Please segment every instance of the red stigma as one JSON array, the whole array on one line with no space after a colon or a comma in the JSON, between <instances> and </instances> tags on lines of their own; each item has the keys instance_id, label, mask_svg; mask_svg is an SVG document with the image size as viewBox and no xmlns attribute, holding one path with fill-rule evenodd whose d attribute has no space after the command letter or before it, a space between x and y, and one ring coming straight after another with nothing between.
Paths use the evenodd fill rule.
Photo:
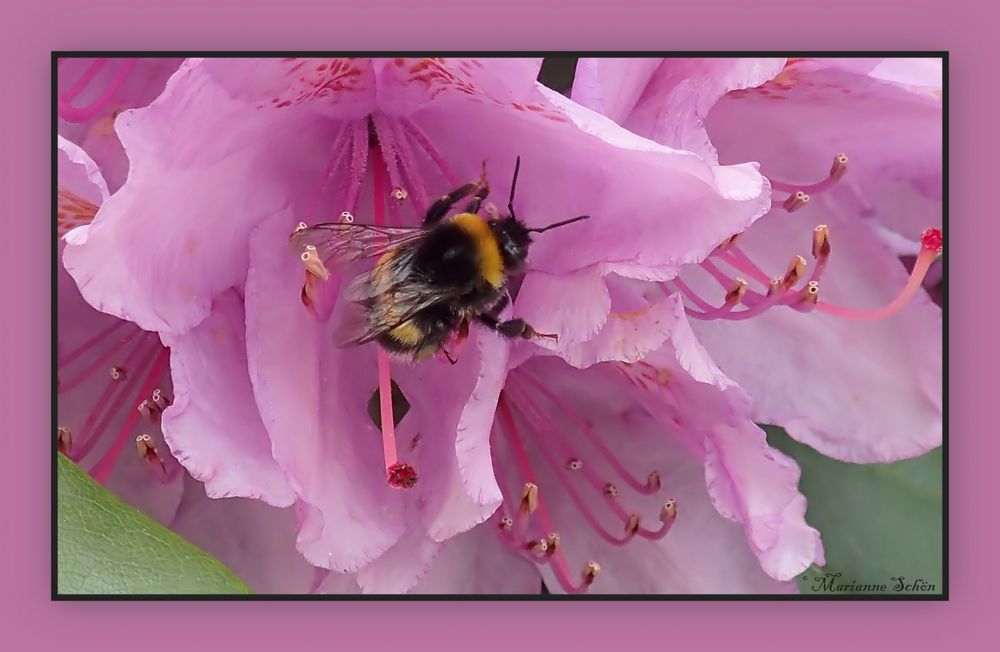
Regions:
<instances>
[{"instance_id":1,"label":"red stigma","mask_svg":"<svg viewBox=\"0 0 1000 652\"><path fill-rule=\"evenodd\" d=\"M924 249L937 253L943 253L943 235L941 229L932 227L925 230L921 235L921 242Z\"/></svg>"},{"instance_id":2,"label":"red stigma","mask_svg":"<svg viewBox=\"0 0 1000 652\"><path fill-rule=\"evenodd\" d=\"M387 469L387 478L389 485L395 488L409 489L415 485L418 479L416 471L410 464L402 462L396 462Z\"/></svg>"}]
</instances>

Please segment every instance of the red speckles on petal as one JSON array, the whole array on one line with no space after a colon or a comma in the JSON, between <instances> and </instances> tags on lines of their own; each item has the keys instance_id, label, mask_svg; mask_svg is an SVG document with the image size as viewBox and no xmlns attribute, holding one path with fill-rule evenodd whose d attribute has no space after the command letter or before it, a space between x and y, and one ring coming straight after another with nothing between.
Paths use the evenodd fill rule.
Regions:
<instances>
[{"instance_id":1,"label":"red speckles on petal","mask_svg":"<svg viewBox=\"0 0 1000 652\"><path fill-rule=\"evenodd\" d=\"M91 223L99 207L91 202L65 189L59 189L58 193L57 220L57 233L60 238L74 228Z\"/></svg>"},{"instance_id":2,"label":"red speckles on petal","mask_svg":"<svg viewBox=\"0 0 1000 652\"><path fill-rule=\"evenodd\" d=\"M271 105L277 108L284 108L316 100L322 100L334 103L340 101L340 93L360 90L364 78L363 71L354 59L284 59L283 63L288 64L283 73L288 85L269 101Z\"/></svg>"}]
</instances>

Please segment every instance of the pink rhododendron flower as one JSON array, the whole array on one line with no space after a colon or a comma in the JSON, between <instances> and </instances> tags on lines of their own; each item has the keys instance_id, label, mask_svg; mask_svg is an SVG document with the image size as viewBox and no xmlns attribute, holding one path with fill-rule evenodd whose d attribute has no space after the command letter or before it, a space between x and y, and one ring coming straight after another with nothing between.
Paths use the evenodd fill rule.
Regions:
<instances>
[{"instance_id":1,"label":"pink rhododendron flower","mask_svg":"<svg viewBox=\"0 0 1000 652\"><path fill-rule=\"evenodd\" d=\"M575 366L639 362L676 336L677 313L666 306L622 309L615 287L631 279L666 281L681 264L699 262L732 234L743 231L770 206L768 187L753 165L718 166L636 135L537 84L537 60L215 60L186 60L152 105L122 113L114 125L129 158L129 179L102 206L92 224L76 229L63 258L86 300L99 309L159 333L169 348L175 400L162 415L163 435L176 459L215 497L246 496L298 512L297 546L307 560L339 581L349 571L362 592L406 591L449 573L435 559L476 559L458 543L483 536L477 527L510 498L497 483L490 446L495 410L509 367L545 350L534 341L511 345L486 329L474 328L454 365L436 358L414 366L392 365L391 374L412 407L395 429L383 410L382 438L367 409L377 386L386 399L390 367L369 347L338 349L330 342L341 275L320 281L287 244L295 224L348 219L385 224L417 224L432 199L479 175L485 159L495 202L503 205L510 190L509 171L518 155L525 161L515 200L519 217L533 227L583 213L591 219L538 236L510 313L542 328L554 324L560 340L543 346ZM716 472L710 494L723 515L742 522L768 573L785 580L792 567L817 558L818 543L797 512L794 466L773 455L774 469L749 469L741 480ZM383 469L399 459L413 465L418 482L407 492L389 487ZM731 427L753 428L742 413L720 398L719 413L703 415ZM783 489L755 493L756 472L764 482L775 469ZM812 547L789 544L785 532L802 531Z\"/></svg>"},{"instance_id":2,"label":"pink rhododendron flower","mask_svg":"<svg viewBox=\"0 0 1000 652\"><path fill-rule=\"evenodd\" d=\"M663 289L684 294L696 334L723 370L752 394L755 420L784 426L790 435L830 456L854 462L888 461L915 456L941 444L942 359L941 312L920 289L920 281L940 252L940 231L926 229L941 225L941 70L939 61L894 59L774 59L620 60L580 60L572 97L656 142L697 151L709 161L758 161L776 193L772 212L698 266L689 265ZM911 279L899 261L899 255L917 257ZM826 179L815 182L831 158L834 162Z\"/></svg>"}]
</instances>

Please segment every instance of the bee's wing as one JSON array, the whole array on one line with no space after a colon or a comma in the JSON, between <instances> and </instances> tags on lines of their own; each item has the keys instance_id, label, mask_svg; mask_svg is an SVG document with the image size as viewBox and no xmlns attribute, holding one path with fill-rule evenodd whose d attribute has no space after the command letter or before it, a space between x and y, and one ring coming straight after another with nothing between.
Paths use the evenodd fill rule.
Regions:
<instances>
[{"instance_id":1,"label":"bee's wing","mask_svg":"<svg viewBox=\"0 0 1000 652\"><path fill-rule=\"evenodd\" d=\"M314 247L319 259L328 267L337 267L359 260L379 256L404 244L418 240L425 232L423 227L387 227L344 222L346 223L323 223L297 229L290 237L290 244L297 253L304 253L309 247Z\"/></svg>"}]
</instances>

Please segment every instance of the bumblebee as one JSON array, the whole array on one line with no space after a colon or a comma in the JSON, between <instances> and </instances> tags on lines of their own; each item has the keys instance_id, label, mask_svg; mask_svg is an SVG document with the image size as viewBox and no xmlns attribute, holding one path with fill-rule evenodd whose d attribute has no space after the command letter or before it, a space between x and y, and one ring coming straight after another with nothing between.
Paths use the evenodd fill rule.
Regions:
<instances>
[{"instance_id":1,"label":"bumblebee","mask_svg":"<svg viewBox=\"0 0 1000 652\"><path fill-rule=\"evenodd\" d=\"M372 269L356 277L344 292L355 308L336 330L334 339L337 346L353 346L375 341L387 351L416 362L442 351L454 363L445 346L453 337L464 338L472 322L477 322L509 339L556 338L555 334L539 333L522 319L502 319L500 315L510 301L508 280L524 269L533 235L589 218L586 214L539 228L529 228L515 216L513 201L521 159L517 158L506 215L490 205L485 217L479 214L489 193L485 170L479 180L464 185L439 198L428 209L420 227L385 227L346 222L300 226L291 236L292 245L321 278L328 275L327 265L338 266L365 259L377 259ZM456 204L471 197L462 211L449 216Z\"/></svg>"}]
</instances>

